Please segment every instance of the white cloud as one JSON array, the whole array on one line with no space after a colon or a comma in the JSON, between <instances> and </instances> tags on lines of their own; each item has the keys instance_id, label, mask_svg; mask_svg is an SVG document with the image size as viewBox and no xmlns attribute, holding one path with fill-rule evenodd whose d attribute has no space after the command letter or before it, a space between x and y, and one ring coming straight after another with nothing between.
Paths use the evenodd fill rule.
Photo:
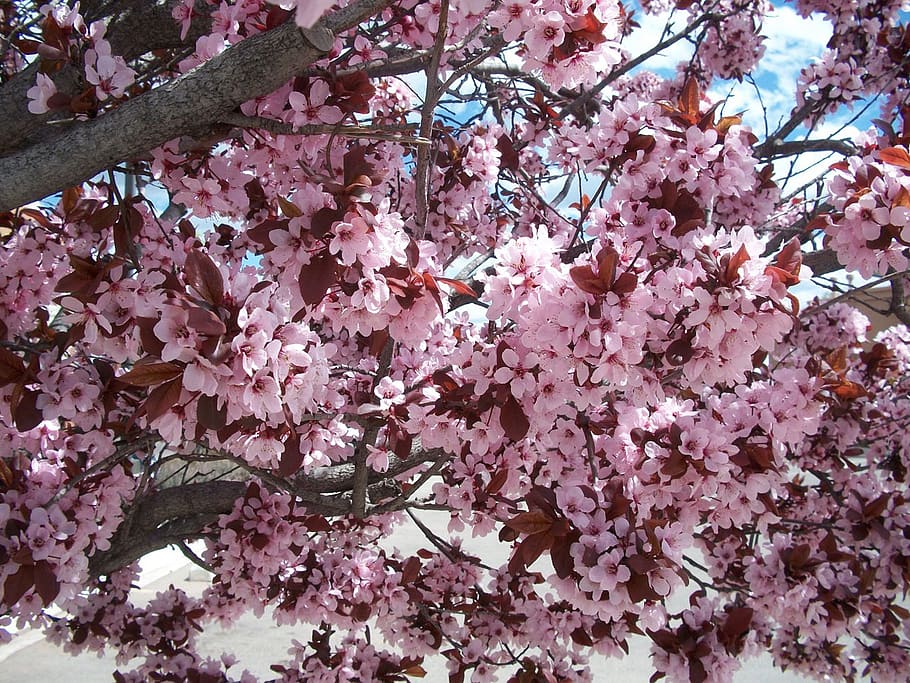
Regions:
<instances>
[{"instance_id":1,"label":"white cloud","mask_svg":"<svg viewBox=\"0 0 910 683\"><path fill-rule=\"evenodd\" d=\"M622 43L623 48L628 51L633 58L652 49L666 38L686 28L687 13L671 12L657 15L636 14L635 20L641 25L632 34L624 39ZM641 68L658 73L664 76L671 76L675 73L677 64L689 60L692 54L692 45L685 40L680 40L645 62ZM664 32L669 26L669 32Z\"/></svg>"},{"instance_id":2,"label":"white cloud","mask_svg":"<svg viewBox=\"0 0 910 683\"><path fill-rule=\"evenodd\" d=\"M823 53L832 31L831 24L817 14L807 18L801 17L789 6L778 7L764 19L761 33L766 36L764 56L751 76L762 92L760 99L753 85L747 82L739 83L733 82L712 90L712 95L719 98L728 98L725 107L727 113L744 111L744 122L762 136L765 132L765 120L771 132L787 119L795 103L796 86L800 71Z\"/></svg>"}]
</instances>

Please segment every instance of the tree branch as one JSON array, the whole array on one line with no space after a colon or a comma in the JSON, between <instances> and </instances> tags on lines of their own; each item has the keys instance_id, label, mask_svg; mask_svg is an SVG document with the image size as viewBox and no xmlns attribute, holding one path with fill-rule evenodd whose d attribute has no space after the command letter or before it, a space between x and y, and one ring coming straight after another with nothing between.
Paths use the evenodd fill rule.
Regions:
<instances>
[{"instance_id":1,"label":"tree branch","mask_svg":"<svg viewBox=\"0 0 910 683\"><path fill-rule=\"evenodd\" d=\"M907 308L903 277L907 274L905 272L898 277L892 278L890 282L891 290L890 313L894 315L902 324L910 326L910 312Z\"/></svg>"},{"instance_id":2,"label":"tree branch","mask_svg":"<svg viewBox=\"0 0 910 683\"><path fill-rule=\"evenodd\" d=\"M833 139L827 140L823 139L784 141L771 137L763 144L753 149L757 159L771 159L811 152L833 152L847 156L854 156L860 151L847 139Z\"/></svg>"},{"instance_id":3,"label":"tree branch","mask_svg":"<svg viewBox=\"0 0 910 683\"><path fill-rule=\"evenodd\" d=\"M209 61L178 78L133 99L94 120L78 124L54 138L0 158L0 211L10 210L83 181L118 162L138 156L180 135L206 130L245 101L270 93L326 54L335 35L356 26L388 5L391 0L360 0L325 17L312 29L302 31L292 22L240 42Z\"/></svg>"},{"instance_id":4,"label":"tree branch","mask_svg":"<svg viewBox=\"0 0 910 683\"><path fill-rule=\"evenodd\" d=\"M145 0L128 0L106 10L105 14L112 17L105 37L111 44L112 53L121 56L128 61L154 50L191 47L210 25L205 19L208 13L201 13L192 22L186 40L181 40L179 27L171 13L180 0L168 0L164 2L149 2ZM48 137L47 121L61 118L62 112L54 111L37 116L28 111L27 91L35 85L41 60L36 60L0 87L0 121L2 125L2 138L0 142L0 153L7 153L26 142ZM74 97L85 85L81 65L67 64L52 76L58 91ZM96 20L103 17L89 14L86 7L86 21Z\"/></svg>"},{"instance_id":5,"label":"tree branch","mask_svg":"<svg viewBox=\"0 0 910 683\"><path fill-rule=\"evenodd\" d=\"M89 563L89 575L94 578L111 573L148 553L185 539L189 535L197 535L207 525L215 522L220 514L229 514L237 498L243 495L248 486L247 482L218 480L165 489L153 493L140 502L132 524L122 524L111 540L110 549L92 556Z\"/></svg>"},{"instance_id":6,"label":"tree branch","mask_svg":"<svg viewBox=\"0 0 910 683\"><path fill-rule=\"evenodd\" d=\"M839 261L835 252L829 248L807 253L803 255L803 263L812 270L813 274L817 276L840 270L844 267Z\"/></svg>"},{"instance_id":7,"label":"tree branch","mask_svg":"<svg viewBox=\"0 0 910 683\"><path fill-rule=\"evenodd\" d=\"M331 135L342 137L386 140L405 144L426 145L430 143L429 139L411 135L416 131L416 126L408 125L392 125L377 127L353 125L312 124L297 126L275 119L259 116L247 116L235 111L222 117L221 122L238 128L263 130L273 135Z\"/></svg>"},{"instance_id":8,"label":"tree branch","mask_svg":"<svg viewBox=\"0 0 910 683\"><path fill-rule=\"evenodd\" d=\"M431 59L425 71L426 77L426 88L423 108L421 115L420 136L424 138L432 138L433 113L439 98L438 74L448 28L447 24L449 5L448 0L441 0L437 30ZM431 171L429 162L430 158L430 147L423 146L418 149L415 174L416 182L416 219L418 235L421 239L425 233L428 205L428 196Z\"/></svg>"}]
</instances>

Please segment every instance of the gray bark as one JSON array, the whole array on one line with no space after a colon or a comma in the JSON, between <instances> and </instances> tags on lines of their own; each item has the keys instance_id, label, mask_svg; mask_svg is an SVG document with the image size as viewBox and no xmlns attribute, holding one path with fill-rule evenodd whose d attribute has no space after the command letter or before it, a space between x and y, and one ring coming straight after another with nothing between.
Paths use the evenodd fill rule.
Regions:
<instances>
[{"instance_id":1,"label":"gray bark","mask_svg":"<svg viewBox=\"0 0 910 683\"><path fill-rule=\"evenodd\" d=\"M180 40L180 28L172 17L172 11L178 0L151 2L144 0L126 0L107 6L102 14L111 15L106 35L114 54L122 56L128 61L158 49L168 49L194 45L197 38L203 34L206 22L200 18L194 21L185 40ZM46 126L48 122L67 117L62 112L51 112L41 115L35 115L28 111L27 91L36 84L39 62L35 62L0 87L0 120L4 123L0 138L0 153L7 153L18 147L45 139L59 132L56 128ZM52 76L58 91L73 96L86 86L80 66L68 64ZM90 14L90 8L84 7L87 22L101 17Z\"/></svg>"},{"instance_id":2,"label":"gray bark","mask_svg":"<svg viewBox=\"0 0 910 683\"><path fill-rule=\"evenodd\" d=\"M131 100L91 121L77 123L52 139L44 140L0 158L0 211L7 211L84 181L119 162L136 157L176 137L210 129L224 115L246 101L272 92L320 58L330 49L333 37L357 25L385 7L391 0L362 0L325 17L311 30L302 31L292 22L240 42L213 59L182 76Z\"/></svg>"}]
</instances>

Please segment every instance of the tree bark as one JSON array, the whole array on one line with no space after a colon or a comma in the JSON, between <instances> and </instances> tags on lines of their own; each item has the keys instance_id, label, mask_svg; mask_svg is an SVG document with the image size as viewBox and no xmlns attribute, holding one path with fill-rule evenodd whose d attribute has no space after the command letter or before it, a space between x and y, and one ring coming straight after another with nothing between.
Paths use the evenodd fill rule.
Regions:
<instances>
[{"instance_id":1,"label":"tree bark","mask_svg":"<svg viewBox=\"0 0 910 683\"><path fill-rule=\"evenodd\" d=\"M171 15L179 0L152 3L147 0L126 0L106 8L102 15L111 17L106 36L111 45L112 53L123 57L128 61L157 49L171 49L183 46L192 47L206 29L202 15L193 21L185 41L180 39L180 28ZM10 152L16 148L48 138L59 132L47 126L48 121L67 117L59 111L36 115L28 111L27 91L36 84L39 65L37 60L0 87L0 120L3 124L0 140L0 155ZM51 76L59 92L74 96L86 85L80 65L68 64ZM91 15L90 9L83 6L87 23L103 17Z\"/></svg>"},{"instance_id":2,"label":"tree bark","mask_svg":"<svg viewBox=\"0 0 910 683\"><path fill-rule=\"evenodd\" d=\"M246 101L272 92L327 53L335 36L357 25L385 7L391 0L362 0L321 19L312 30L301 30L292 22L240 42L209 61L178 78L133 99L91 121L77 123L61 134L0 158L0 211L8 211L86 180L117 163L143 154L175 137L209 129L222 116Z\"/></svg>"}]
</instances>

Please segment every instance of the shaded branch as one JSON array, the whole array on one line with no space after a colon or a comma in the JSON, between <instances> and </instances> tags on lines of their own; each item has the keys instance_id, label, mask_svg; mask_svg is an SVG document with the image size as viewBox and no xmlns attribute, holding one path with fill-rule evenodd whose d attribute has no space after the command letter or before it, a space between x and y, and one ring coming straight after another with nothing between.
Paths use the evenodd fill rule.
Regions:
<instances>
[{"instance_id":1,"label":"shaded branch","mask_svg":"<svg viewBox=\"0 0 910 683\"><path fill-rule=\"evenodd\" d=\"M247 487L247 482L220 480L182 486L154 492L137 504L136 514L131 516L131 523L123 523L112 538L110 548L91 557L89 563L89 575L94 578L111 573L149 553L173 543L183 542L217 520L219 515L229 513L237 499L243 495Z\"/></svg>"},{"instance_id":2,"label":"shaded branch","mask_svg":"<svg viewBox=\"0 0 910 683\"><path fill-rule=\"evenodd\" d=\"M833 152L847 156L852 156L858 154L859 150L853 143L845 139L832 139L828 140L822 139L784 141L773 137L754 149L756 157L760 159L771 159L811 152Z\"/></svg>"},{"instance_id":3,"label":"shaded branch","mask_svg":"<svg viewBox=\"0 0 910 683\"><path fill-rule=\"evenodd\" d=\"M816 276L825 274L843 269L844 266L838 261L836 253L830 249L824 249L808 253L803 255L803 264L809 267Z\"/></svg>"},{"instance_id":4,"label":"shaded branch","mask_svg":"<svg viewBox=\"0 0 910 683\"><path fill-rule=\"evenodd\" d=\"M902 324L910 326L910 312L907 308L903 277L907 274L905 273L896 273L901 277L893 277L890 281L891 292L890 311Z\"/></svg>"}]
</instances>

